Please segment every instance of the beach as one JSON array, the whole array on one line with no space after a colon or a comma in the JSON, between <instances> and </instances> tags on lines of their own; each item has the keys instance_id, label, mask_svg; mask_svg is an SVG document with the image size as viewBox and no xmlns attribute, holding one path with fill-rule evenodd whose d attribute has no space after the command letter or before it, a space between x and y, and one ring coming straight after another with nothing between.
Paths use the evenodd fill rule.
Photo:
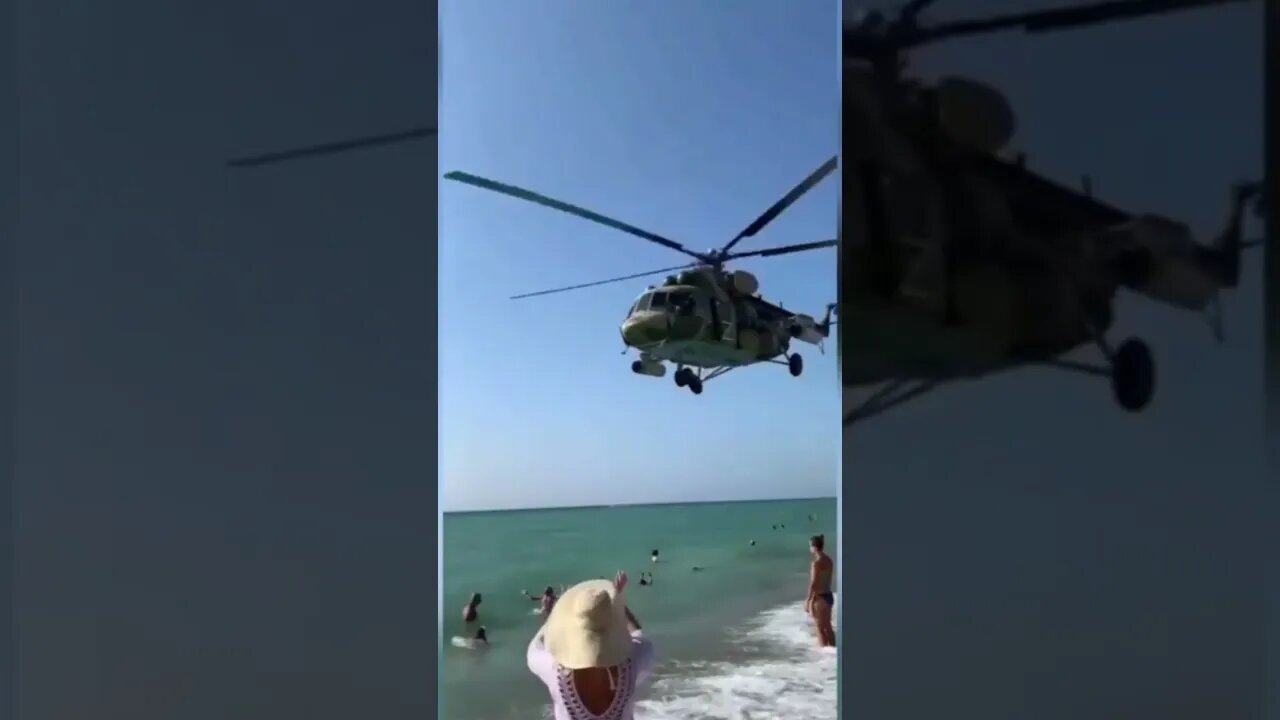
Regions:
<instances>
[{"instance_id":1,"label":"beach","mask_svg":"<svg viewBox=\"0 0 1280 720\"><path fill-rule=\"evenodd\" d=\"M836 717L836 654L816 647L811 623L803 608L809 561L808 536L826 534L828 551L838 564L835 499L639 506L444 514L441 717L447 720L501 720L550 717L546 690L525 668L524 651L540 624L535 604L521 596L522 589L536 595L547 585L560 586L625 570L629 575L628 602L657 648L658 660L651 685L641 689L637 717L656 720L671 718L736 720L803 717L814 720ZM492 645L481 652L452 646L450 638L465 634L460 609L472 592L483 593L479 623L486 627ZM639 586L640 572L654 572L654 586ZM660 563L650 563L651 550L659 549Z\"/></svg>"}]
</instances>

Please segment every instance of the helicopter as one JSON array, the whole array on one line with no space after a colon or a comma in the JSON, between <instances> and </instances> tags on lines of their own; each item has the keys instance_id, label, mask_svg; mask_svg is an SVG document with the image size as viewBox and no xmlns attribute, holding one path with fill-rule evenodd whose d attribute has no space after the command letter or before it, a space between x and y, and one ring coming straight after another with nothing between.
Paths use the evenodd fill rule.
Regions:
<instances>
[{"instance_id":1,"label":"helicopter","mask_svg":"<svg viewBox=\"0 0 1280 720\"><path fill-rule=\"evenodd\" d=\"M516 295L511 299L523 299L666 274L662 284L648 287L631 306L619 329L626 352L637 351L630 369L639 376L664 377L669 363L675 365L674 384L701 395L705 383L736 368L763 363L784 364L792 376L799 377L804 370L803 357L790 349L794 340L822 347L830 332L835 303L828 305L821 321L808 314L790 312L760 296L758 278L743 270L726 270L728 261L750 257L771 257L832 247L838 243L834 239L739 252L732 251L741 241L752 237L838 168L835 156L815 170L725 245L701 253L664 237L589 210L514 186L462 172L447 173L446 179L543 205L661 245L693 259L690 263L598 281ZM434 137L436 128L424 127L250 156L228 162L231 167L250 168L292 160L377 147Z\"/></svg>"},{"instance_id":2,"label":"helicopter","mask_svg":"<svg viewBox=\"0 0 1280 720\"><path fill-rule=\"evenodd\" d=\"M1122 288L1174 307L1206 313L1216 337L1222 339L1220 291L1238 287L1242 251L1259 243L1242 239L1245 214L1250 202L1261 219L1260 182L1245 182L1232 187L1226 226L1213 242L1198 242L1184 223L1157 215L1124 211L1094 197L1087 176L1078 191L1028 170L1024 156L1009 150L1017 119L1009 101L994 87L971 79L946 76L933 84L905 76L907 50L944 39L1014 29L1037 33L1243 0L1124 0L921 26L916 18L936 0L910 0L893 20L872 12L843 30L842 220L840 229L842 382L846 388L872 388L869 395L845 414L846 427L879 415L944 385L1028 366L1047 366L1109 379L1115 403L1126 412L1140 412L1148 406L1155 392L1156 366L1150 346L1135 336L1113 345L1107 335L1114 319L1114 299ZM1092 346L1102 356L1102 363L1076 362L1065 355Z\"/></svg>"},{"instance_id":3,"label":"helicopter","mask_svg":"<svg viewBox=\"0 0 1280 720\"><path fill-rule=\"evenodd\" d=\"M814 171L722 247L699 252L674 241L580 207L520 188L460 172L446 173L445 178L556 209L653 242L693 258L692 263L581 284L516 295L512 299L533 297L670 273L663 284L647 288L633 304L620 327L625 353L635 349L639 355L630 367L635 374L663 378L668 362L676 367L673 378L676 385L701 395L705 383L736 368L761 363L785 364L792 376L799 377L803 370L803 356L790 350L793 339L821 347L830 332L835 303L828 305L824 319L789 311L760 297L757 277L743 270L726 271L728 261L749 257L772 257L836 246L837 240L803 243L743 252L732 251L739 242L755 235L837 168L835 156Z\"/></svg>"}]
</instances>

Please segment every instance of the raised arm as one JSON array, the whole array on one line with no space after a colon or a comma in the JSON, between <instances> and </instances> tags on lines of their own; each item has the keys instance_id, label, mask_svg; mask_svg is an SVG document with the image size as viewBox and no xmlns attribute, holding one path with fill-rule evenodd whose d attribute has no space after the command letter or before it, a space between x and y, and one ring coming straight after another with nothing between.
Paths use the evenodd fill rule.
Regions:
<instances>
[{"instance_id":1,"label":"raised arm","mask_svg":"<svg viewBox=\"0 0 1280 720\"><path fill-rule=\"evenodd\" d=\"M642 631L642 626L629 607L626 607L625 611L630 632L634 634Z\"/></svg>"}]
</instances>

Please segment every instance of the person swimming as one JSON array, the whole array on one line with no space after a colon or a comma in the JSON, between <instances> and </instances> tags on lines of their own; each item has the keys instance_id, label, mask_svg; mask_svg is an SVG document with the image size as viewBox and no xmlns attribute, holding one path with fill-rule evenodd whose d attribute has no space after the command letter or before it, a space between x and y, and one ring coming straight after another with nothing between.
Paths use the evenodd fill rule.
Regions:
<instances>
[{"instance_id":1,"label":"person swimming","mask_svg":"<svg viewBox=\"0 0 1280 720\"><path fill-rule=\"evenodd\" d=\"M824 552L825 538L821 534L810 537L810 551L812 558L810 577L806 602L806 612L813 617L820 647L835 647L835 634L832 625L832 617L834 606L834 597L831 584L834 573L833 561Z\"/></svg>"},{"instance_id":2,"label":"person swimming","mask_svg":"<svg viewBox=\"0 0 1280 720\"><path fill-rule=\"evenodd\" d=\"M651 554L651 562L656 564L659 560L659 549L654 549Z\"/></svg>"},{"instance_id":3,"label":"person swimming","mask_svg":"<svg viewBox=\"0 0 1280 720\"><path fill-rule=\"evenodd\" d=\"M456 647L474 650L482 649L489 646L486 629L483 627L478 628L473 637L469 638L454 636L451 643Z\"/></svg>"},{"instance_id":4,"label":"person swimming","mask_svg":"<svg viewBox=\"0 0 1280 720\"><path fill-rule=\"evenodd\" d=\"M549 615L554 606L557 601L557 595L553 586L546 586L543 592L540 596L533 596L526 591L522 591L526 598L539 603L538 614L545 618Z\"/></svg>"},{"instance_id":5,"label":"person swimming","mask_svg":"<svg viewBox=\"0 0 1280 720\"><path fill-rule=\"evenodd\" d=\"M753 539L751 539L749 544L754 547L755 545L756 547L756 541Z\"/></svg>"},{"instance_id":6,"label":"person swimming","mask_svg":"<svg viewBox=\"0 0 1280 720\"><path fill-rule=\"evenodd\" d=\"M476 621L478 617L478 607L482 600L482 594L477 592L472 594L471 598L464 606L462 613L464 623L470 623Z\"/></svg>"},{"instance_id":7,"label":"person swimming","mask_svg":"<svg viewBox=\"0 0 1280 720\"><path fill-rule=\"evenodd\" d=\"M644 586L651 586L654 584L653 577L652 573L641 572L639 581L639 585Z\"/></svg>"}]
</instances>

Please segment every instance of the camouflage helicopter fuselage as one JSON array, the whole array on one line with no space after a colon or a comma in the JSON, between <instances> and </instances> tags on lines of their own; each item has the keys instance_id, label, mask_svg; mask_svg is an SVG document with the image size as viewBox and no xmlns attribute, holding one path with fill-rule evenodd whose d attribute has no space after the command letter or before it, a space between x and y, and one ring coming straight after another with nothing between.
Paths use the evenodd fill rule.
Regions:
<instances>
[{"instance_id":1,"label":"camouflage helicopter fuselage","mask_svg":"<svg viewBox=\"0 0 1280 720\"><path fill-rule=\"evenodd\" d=\"M662 375L661 362L703 369L738 367L772 360L788 353L792 338L816 344L826 337L822 327L810 316L791 313L760 298L755 292L755 278L744 272L725 273L712 267L697 267L669 277L662 285L650 287L634 303L620 329L625 345L640 352L640 374Z\"/></svg>"}]
</instances>

